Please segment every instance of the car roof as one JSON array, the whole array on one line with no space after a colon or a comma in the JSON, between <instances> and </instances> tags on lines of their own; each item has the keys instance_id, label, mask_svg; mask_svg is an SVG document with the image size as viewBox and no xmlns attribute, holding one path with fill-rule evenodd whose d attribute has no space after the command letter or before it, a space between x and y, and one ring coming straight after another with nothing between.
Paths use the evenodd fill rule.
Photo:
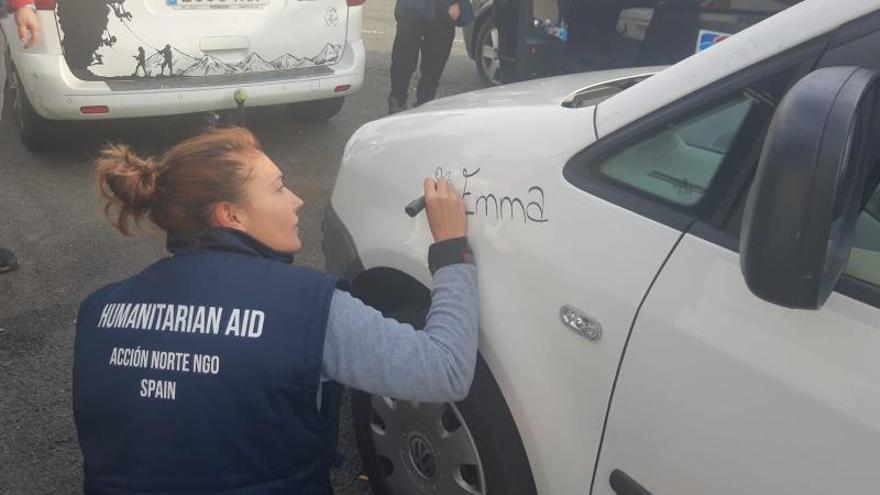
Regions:
<instances>
[{"instance_id":1,"label":"car roof","mask_svg":"<svg viewBox=\"0 0 880 495\"><path fill-rule=\"evenodd\" d=\"M806 0L740 32L721 43L684 60L631 88L600 103L597 108L596 123L598 137L603 137L644 116L673 103L691 93L773 56L833 30L846 23L880 10L880 4L875 0Z\"/></svg>"}]
</instances>

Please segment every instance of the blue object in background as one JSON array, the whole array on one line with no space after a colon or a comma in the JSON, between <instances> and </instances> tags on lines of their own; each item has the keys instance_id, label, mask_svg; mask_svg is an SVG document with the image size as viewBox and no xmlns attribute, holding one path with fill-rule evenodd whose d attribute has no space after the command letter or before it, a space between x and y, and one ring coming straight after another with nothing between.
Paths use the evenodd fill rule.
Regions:
<instances>
[{"instance_id":1,"label":"blue object in background","mask_svg":"<svg viewBox=\"0 0 880 495\"><path fill-rule=\"evenodd\" d=\"M717 31L700 30L698 36L696 52L701 52L723 41L732 35L728 33L716 32Z\"/></svg>"}]
</instances>

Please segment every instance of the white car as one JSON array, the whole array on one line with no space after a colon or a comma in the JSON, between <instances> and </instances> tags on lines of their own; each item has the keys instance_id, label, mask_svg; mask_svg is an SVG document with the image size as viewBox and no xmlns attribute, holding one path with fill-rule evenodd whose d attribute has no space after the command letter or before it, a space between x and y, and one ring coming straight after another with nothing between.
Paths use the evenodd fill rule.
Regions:
<instances>
[{"instance_id":1,"label":"white car","mask_svg":"<svg viewBox=\"0 0 880 495\"><path fill-rule=\"evenodd\" d=\"M11 82L21 138L30 148L46 148L58 121L68 121L159 116L233 109L238 105L234 93L245 96L245 106L292 104L304 118L327 119L339 112L345 96L361 88L365 71L365 53L361 32L364 0L57 0L37 0L36 4L42 27L42 43L26 51L19 43L13 17L4 13L0 24L11 48Z\"/></svg>"},{"instance_id":2,"label":"white car","mask_svg":"<svg viewBox=\"0 0 880 495\"><path fill-rule=\"evenodd\" d=\"M327 269L351 278L357 295L392 316L418 324L430 300L431 277L425 259L431 237L423 214L411 219L403 208L419 194L423 178L435 174L451 178L465 199L480 280L481 356L471 394L458 404L419 404L356 394L353 405L358 442L376 494L397 494L800 494L877 493L880 480L880 260L880 218L877 71L880 67L880 5L874 0L807 0L669 68L612 71L552 78L459 95L364 125L348 143L324 224Z\"/></svg>"}]
</instances>

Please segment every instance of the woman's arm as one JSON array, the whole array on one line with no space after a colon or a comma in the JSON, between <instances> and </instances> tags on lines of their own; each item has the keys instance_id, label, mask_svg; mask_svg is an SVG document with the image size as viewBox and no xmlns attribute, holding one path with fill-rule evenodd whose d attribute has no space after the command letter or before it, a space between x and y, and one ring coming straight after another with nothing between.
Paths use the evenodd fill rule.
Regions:
<instances>
[{"instance_id":1,"label":"woman's arm","mask_svg":"<svg viewBox=\"0 0 880 495\"><path fill-rule=\"evenodd\" d=\"M435 279L431 306L424 331L415 331L413 327L384 317L381 313L348 294L337 290L332 299L323 355L323 373L325 377L366 392L407 400L431 402L451 402L461 400L467 395L473 378L477 351L478 321L477 272L465 240L461 237L433 245L429 257Z\"/></svg>"}]
</instances>

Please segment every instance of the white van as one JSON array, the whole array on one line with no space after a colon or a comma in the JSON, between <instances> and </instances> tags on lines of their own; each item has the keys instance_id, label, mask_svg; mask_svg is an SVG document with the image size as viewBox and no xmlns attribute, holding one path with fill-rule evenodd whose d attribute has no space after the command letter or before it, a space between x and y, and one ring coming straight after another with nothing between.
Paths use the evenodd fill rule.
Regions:
<instances>
[{"instance_id":1,"label":"white van","mask_svg":"<svg viewBox=\"0 0 880 495\"><path fill-rule=\"evenodd\" d=\"M231 109L238 106L233 93L242 89L246 106L294 104L299 114L312 119L330 118L341 109L345 96L361 88L365 71L365 53L361 33L364 0L38 0L36 4L42 26L43 41L26 52L18 41L13 17L4 13L0 24L11 48L10 75L21 138L31 149L49 146L58 121L66 121L160 116Z\"/></svg>"},{"instance_id":2,"label":"white van","mask_svg":"<svg viewBox=\"0 0 880 495\"><path fill-rule=\"evenodd\" d=\"M457 404L419 404L356 394L353 407L359 445L376 494L415 494L800 494L876 493L880 484L880 392L880 115L877 72L880 67L880 4L873 0L807 0L667 69L632 69L550 78L459 95L365 125L349 141L324 225L327 267L352 279L356 295L390 315L419 325L430 299L431 278L425 259L431 239L424 215L410 219L403 208L420 193L424 176L451 177L465 200L480 280L481 330L479 367L470 396Z\"/></svg>"}]
</instances>

